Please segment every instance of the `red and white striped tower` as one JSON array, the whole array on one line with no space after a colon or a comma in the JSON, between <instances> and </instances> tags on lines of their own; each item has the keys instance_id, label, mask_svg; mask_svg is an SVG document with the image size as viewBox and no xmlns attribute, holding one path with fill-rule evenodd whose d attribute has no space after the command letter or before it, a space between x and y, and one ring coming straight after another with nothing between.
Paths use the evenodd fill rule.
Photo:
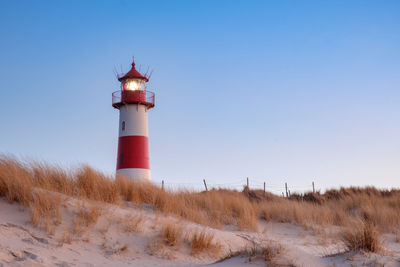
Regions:
<instances>
[{"instance_id":1,"label":"red and white striped tower","mask_svg":"<svg viewBox=\"0 0 400 267\"><path fill-rule=\"evenodd\" d=\"M112 94L112 106L120 111L119 123L119 134L116 172L123 175L127 178L134 181L150 181L151 177L150 172L148 141L148 110L154 107L154 93L150 92L146 90L146 83L150 79L145 75L140 74L135 68L135 64L133 61L131 70L127 73L118 79L121 83L121 90L117 91Z\"/></svg>"}]
</instances>

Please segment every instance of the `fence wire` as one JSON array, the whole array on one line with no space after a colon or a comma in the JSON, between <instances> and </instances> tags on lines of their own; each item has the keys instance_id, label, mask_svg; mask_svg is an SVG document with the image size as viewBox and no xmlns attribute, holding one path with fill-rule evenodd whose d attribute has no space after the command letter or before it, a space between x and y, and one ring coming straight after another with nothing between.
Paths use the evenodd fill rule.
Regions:
<instances>
[{"instance_id":1,"label":"fence wire","mask_svg":"<svg viewBox=\"0 0 400 267\"><path fill-rule=\"evenodd\" d=\"M183 190L196 191L202 191L206 190L203 180L201 179L197 182L168 182L168 180L160 180L152 182L160 187L164 186L165 189L173 191ZM282 194L286 195L286 190L285 181L281 184L271 183L257 179L248 178L249 180L249 188L252 190L264 190L264 182L265 184L265 191L278 195ZM206 179L204 179L208 190L217 189L229 189L233 190L242 191L247 184L247 178L241 179L235 179L231 182L224 183L209 181ZM302 185L286 183L287 185L288 194L295 193L303 193L308 192L317 191L317 189L313 187L313 182L310 182L309 185Z\"/></svg>"}]
</instances>

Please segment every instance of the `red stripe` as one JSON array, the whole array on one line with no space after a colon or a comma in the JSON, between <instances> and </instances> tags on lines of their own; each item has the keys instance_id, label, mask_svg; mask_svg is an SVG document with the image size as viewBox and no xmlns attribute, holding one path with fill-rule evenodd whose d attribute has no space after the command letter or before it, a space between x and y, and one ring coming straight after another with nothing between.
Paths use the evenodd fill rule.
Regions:
<instances>
[{"instance_id":1,"label":"red stripe","mask_svg":"<svg viewBox=\"0 0 400 267\"><path fill-rule=\"evenodd\" d=\"M148 137L144 136L124 136L120 137L119 136L118 149L117 166L117 170L127 168L137 168L150 169L149 160Z\"/></svg>"}]
</instances>

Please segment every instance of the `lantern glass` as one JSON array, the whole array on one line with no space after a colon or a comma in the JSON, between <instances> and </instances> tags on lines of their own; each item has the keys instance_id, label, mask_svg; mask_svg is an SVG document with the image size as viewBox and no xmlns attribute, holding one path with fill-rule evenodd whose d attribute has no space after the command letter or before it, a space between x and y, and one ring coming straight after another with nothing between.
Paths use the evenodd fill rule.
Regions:
<instances>
[{"instance_id":1,"label":"lantern glass","mask_svg":"<svg viewBox=\"0 0 400 267\"><path fill-rule=\"evenodd\" d=\"M139 90L145 90L145 82L143 80L137 79L131 79L124 81L122 85L122 89L125 90L132 90L130 91Z\"/></svg>"}]
</instances>

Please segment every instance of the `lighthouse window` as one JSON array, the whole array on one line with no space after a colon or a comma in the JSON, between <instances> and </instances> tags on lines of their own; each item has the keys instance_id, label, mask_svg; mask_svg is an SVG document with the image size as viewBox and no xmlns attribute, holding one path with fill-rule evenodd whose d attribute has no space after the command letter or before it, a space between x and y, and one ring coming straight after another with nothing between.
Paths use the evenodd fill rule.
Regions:
<instances>
[{"instance_id":1,"label":"lighthouse window","mask_svg":"<svg viewBox=\"0 0 400 267\"><path fill-rule=\"evenodd\" d=\"M123 154L121 154L120 157L120 164L124 163L123 162Z\"/></svg>"},{"instance_id":2,"label":"lighthouse window","mask_svg":"<svg viewBox=\"0 0 400 267\"><path fill-rule=\"evenodd\" d=\"M122 131L126 130L125 129L125 121L123 121L122 124Z\"/></svg>"}]
</instances>

